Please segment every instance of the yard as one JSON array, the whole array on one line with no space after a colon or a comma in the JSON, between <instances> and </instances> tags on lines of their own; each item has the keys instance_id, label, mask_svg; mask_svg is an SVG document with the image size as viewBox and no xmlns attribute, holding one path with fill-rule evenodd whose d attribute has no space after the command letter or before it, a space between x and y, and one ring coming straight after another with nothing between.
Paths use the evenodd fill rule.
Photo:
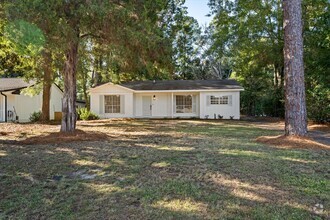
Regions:
<instances>
[{"instance_id":1,"label":"yard","mask_svg":"<svg viewBox=\"0 0 330 220\"><path fill-rule=\"evenodd\" d=\"M325 219L330 217L330 151L324 143L321 147L277 146L258 143L255 138L262 136L283 134L281 130L276 129L276 123L262 123L249 121L177 120L100 120L88 122L79 122L76 136L62 136L55 133L59 130L59 125L19 124L1 124L0 132L0 219L12 218L17 219ZM77 139L84 141L72 141Z\"/></svg>"}]
</instances>

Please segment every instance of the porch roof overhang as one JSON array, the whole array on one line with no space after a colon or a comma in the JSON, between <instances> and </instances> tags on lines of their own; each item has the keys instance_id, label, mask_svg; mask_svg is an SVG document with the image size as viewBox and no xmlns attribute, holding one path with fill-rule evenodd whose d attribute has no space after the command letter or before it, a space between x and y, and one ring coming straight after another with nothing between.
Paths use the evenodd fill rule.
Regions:
<instances>
[{"instance_id":1,"label":"porch roof overhang","mask_svg":"<svg viewBox=\"0 0 330 220\"><path fill-rule=\"evenodd\" d=\"M235 92L244 91L244 89L211 89L206 89L204 90L135 90L134 93L190 93L207 92Z\"/></svg>"},{"instance_id":2,"label":"porch roof overhang","mask_svg":"<svg viewBox=\"0 0 330 220\"><path fill-rule=\"evenodd\" d=\"M91 92L101 87L109 85L114 85L122 88L134 93L161 93L184 92L204 92L209 91L207 92L214 91L244 91L244 88L240 86L240 85L236 80L232 79L226 79L224 80L171 80L149 81L135 81L119 84L114 84L110 82L108 83L102 84L90 89L89 92Z\"/></svg>"}]
</instances>

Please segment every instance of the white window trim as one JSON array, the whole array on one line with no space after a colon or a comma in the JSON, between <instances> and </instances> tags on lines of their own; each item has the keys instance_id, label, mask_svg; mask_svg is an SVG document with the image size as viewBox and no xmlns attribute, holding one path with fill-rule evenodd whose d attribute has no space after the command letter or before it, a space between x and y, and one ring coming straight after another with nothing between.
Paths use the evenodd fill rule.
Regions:
<instances>
[{"instance_id":1,"label":"white window trim","mask_svg":"<svg viewBox=\"0 0 330 220\"><path fill-rule=\"evenodd\" d=\"M210 105L231 105L232 101L232 95L216 96L211 95L210 97L209 95L210 100L209 101Z\"/></svg>"},{"instance_id":2,"label":"white window trim","mask_svg":"<svg viewBox=\"0 0 330 220\"><path fill-rule=\"evenodd\" d=\"M178 115L187 114L195 114L197 112L196 107L196 95L173 95L176 97L173 99L174 105L174 114ZM186 110L185 106L187 106L189 105L185 105L187 104L179 105L177 103L177 97L181 96L184 97L191 96L191 102L192 102L191 106L190 105L188 106L192 108L191 109L191 112L177 112L177 106L182 106L184 110L185 108Z\"/></svg>"},{"instance_id":3,"label":"white window trim","mask_svg":"<svg viewBox=\"0 0 330 220\"><path fill-rule=\"evenodd\" d=\"M116 94L111 94L113 95L104 95L104 113L107 114L120 114L121 112L121 96ZM118 98L119 98L119 102L116 104L112 104L114 103L107 105L106 103L107 101L106 102L106 97L110 97L112 96ZM107 107L108 106L112 109L112 112L108 112L106 111ZM113 111L116 107L119 111L117 113L117 111L115 112ZM114 102L114 100L111 101Z\"/></svg>"}]
</instances>

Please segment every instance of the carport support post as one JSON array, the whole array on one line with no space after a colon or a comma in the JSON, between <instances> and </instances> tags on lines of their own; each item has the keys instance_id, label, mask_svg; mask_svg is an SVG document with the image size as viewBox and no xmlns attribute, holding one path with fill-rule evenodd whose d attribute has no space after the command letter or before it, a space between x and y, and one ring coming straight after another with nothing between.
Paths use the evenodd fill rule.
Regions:
<instances>
[{"instance_id":1,"label":"carport support post","mask_svg":"<svg viewBox=\"0 0 330 220\"><path fill-rule=\"evenodd\" d=\"M1 95L5 97L5 105L4 103L5 107L4 105L5 115L4 113L5 118L5 122L7 122L7 95L6 95L1 92L0 93Z\"/></svg>"},{"instance_id":2,"label":"carport support post","mask_svg":"<svg viewBox=\"0 0 330 220\"><path fill-rule=\"evenodd\" d=\"M174 104L173 91L171 94L171 118L173 118Z\"/></svg>"}]
</instances>

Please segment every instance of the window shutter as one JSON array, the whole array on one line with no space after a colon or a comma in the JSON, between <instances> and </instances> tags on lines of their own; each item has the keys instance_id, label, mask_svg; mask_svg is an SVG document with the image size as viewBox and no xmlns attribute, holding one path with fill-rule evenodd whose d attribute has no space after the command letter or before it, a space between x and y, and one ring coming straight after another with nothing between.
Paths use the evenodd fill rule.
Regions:
<instances>
[{"instance_id":1,"label":"window shutter","mask_svg":"<svg viewBox=\"0 0 330 220\"><path fill-rule=\"evenodd\" d=\"M232 106L232 95L229 95L228 98L228 105Z\"/></svg>"},{"instance_id":2,"label":"window shutter","mask_svg":"<svg viewBox=\"0 0 330 220\"><path fill-rule=\"evenodd\" d=\"M206 99L207 106L210 106L211 102L211 96L207 95L209 96L206 96L207 100Z\"/></svg>"},{"instance_id":3,"label":"window shutter","mask_svg":"<svg viewBox=\"0 0 330 220\"><path fill-rule=\"evenodd\" d=\"M125 114L125 95L120 95L120 112L121 114Z\"/></svg>"},{"instance_id":4,"label":"window shutter","mask_svg":"<svg viewBox=\"0 0 330 220\"><path fill-rule=\"evenodd\" d=\"M193 95L192 98L192 112L195 113L196 113L196 95Z\"/></svg>"},{"instance_id":5,"label":"window shutter","mask_svg":"<svg viewBox=\"0 0 330 220\"><path fill-rule=\"evenodd\" d=\"M104 114L104 108L105 110L104 101L104 95L100 95L99 98L99 114Z\"/></svg>"}]
</instances>

